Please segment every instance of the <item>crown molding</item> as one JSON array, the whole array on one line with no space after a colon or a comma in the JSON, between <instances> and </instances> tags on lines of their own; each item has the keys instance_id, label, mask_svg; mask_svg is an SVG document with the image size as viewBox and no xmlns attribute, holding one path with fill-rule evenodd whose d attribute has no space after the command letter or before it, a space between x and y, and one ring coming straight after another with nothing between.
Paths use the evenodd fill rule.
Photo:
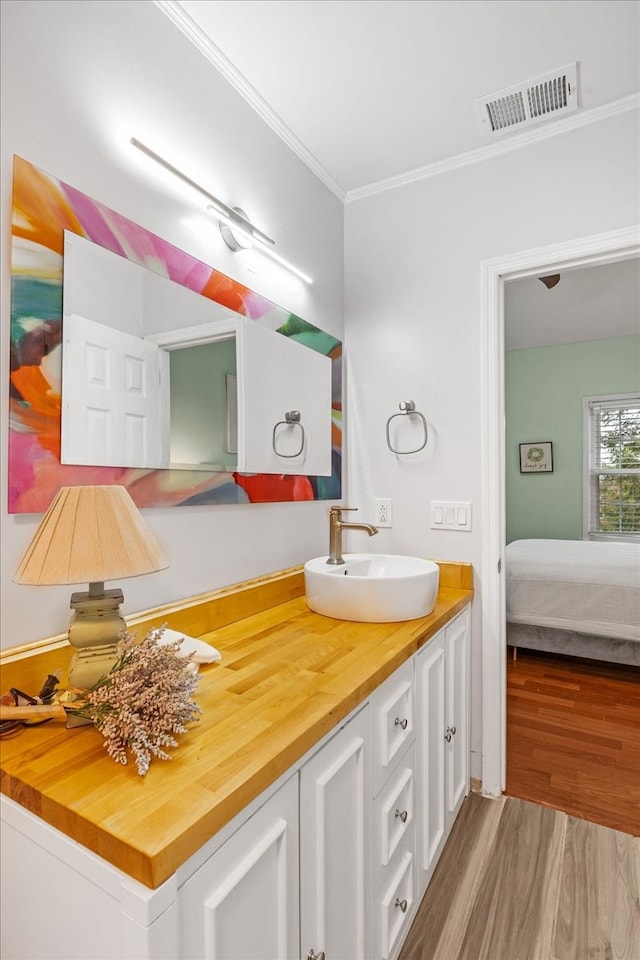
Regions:
<instances>
[{"instance_id":1,"label":"crown molding","mask_svg":"<svg viewBox=\"0 0 640 960\"><path fill-rule=\"evenodd\" d=\"M345 198L345 203L349 203L412 183L420 181L524 148L541 141L573 130L636 109L640 108L640 93L635 93L603 106L566 117L526 131L511 137L438 162L420 167L406 173L348 191Z\"/></svg>"},{"instance_id":2,"label":"crown molding","mask_svg":"<svg viewBox=\"0 0 640 960\"><path fill-rule=\"evenodd\" d=\"M185 11L177 0L154 0L155 5L166 15L197 48L285 143L310 169L338 199L344 202L346 193L314 156L302 143L255 89Z\"/></svg>"},{"instance_id":3,"label":"crown molding","mask_svg":"<svg viewBox=\"0 0 640 960\"><path fill-rule=\"evenodd\" d=\"M172 21L282 140L341 202L347 204L409 184L417 182L518 150L552 137L640 108L640 93L635 93L606 105L556 120L473 150L379 181L347 191L343 189L239 71L184 10L178 0L154 0L155 5Z\"/></svg>"}]
</instances>

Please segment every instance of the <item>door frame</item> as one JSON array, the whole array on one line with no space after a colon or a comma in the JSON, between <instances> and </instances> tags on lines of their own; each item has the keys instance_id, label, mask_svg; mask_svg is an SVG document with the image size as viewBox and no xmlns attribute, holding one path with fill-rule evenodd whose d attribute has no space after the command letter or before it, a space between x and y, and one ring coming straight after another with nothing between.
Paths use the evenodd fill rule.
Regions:
<instances>
[{"instance_id":1,"label":"door frame","mask_svg":"<svg viewBox=\"0 0 640 960\"><path fill-rule=\"evenodd\" d=\"M481 467L482 489L481 599L482 725L482 792L490 796L501 796L506 784L506 615L504 553L506 541L505 501L504 292L505 281L581 267L593 266L640 256L640 224L629 227L523 251L518 253L481 262L481 313L483 338L481 404Z\"/></svg>"}]
</instances>

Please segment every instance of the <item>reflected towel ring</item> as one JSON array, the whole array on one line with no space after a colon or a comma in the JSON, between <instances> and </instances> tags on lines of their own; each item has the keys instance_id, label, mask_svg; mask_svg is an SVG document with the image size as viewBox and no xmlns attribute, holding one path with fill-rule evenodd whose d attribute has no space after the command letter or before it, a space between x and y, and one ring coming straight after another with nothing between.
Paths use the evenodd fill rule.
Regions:
<instances>
[{"instance_id":1,"label":"reflected towel ring","mask_svg":"<svg viewBox=\"0 0 640 960\"><path fill-rule=\"evenodd\" d=\"M273 430L272 441L273 450L276 455L283 458L296 458L302 453L305 443L305 431L300 419L300 411L291 411L285 413L285 419L276 423ZM280 453L276 447L276 433L279 426L286 425L298 426L301 431L301 444L299 450L292 454L288 454Z\"/></svg>"},{"instance_id":2,"label":"reflected towel ring","mask_svg":"<svg viewBox=\"0 0 640 960\"><path fill-rule=\"evenodd\" d=\"M412 401L400 401L399 406L400 412L392 415L388 420L386 426L386 438L388 447L394 454L405 455L416 453L424 449L428 441L428 429L426 420L424 416L421 412L415 410L415 403ZM390 437L390 425L392 420L397 417L407 416L405 415L411 415L419 417L421 419L424 432L424 439L420 446L412 450L399 450L393 447Z\"/></svg>"}]
</instances>

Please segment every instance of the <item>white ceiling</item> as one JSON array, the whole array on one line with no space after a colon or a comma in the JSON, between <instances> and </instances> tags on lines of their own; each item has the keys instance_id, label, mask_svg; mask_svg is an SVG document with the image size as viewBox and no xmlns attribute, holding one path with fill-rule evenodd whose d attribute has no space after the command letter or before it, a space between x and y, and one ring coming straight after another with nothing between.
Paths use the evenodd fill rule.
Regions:
<instances>
[{"instance_id":1,"label":"white ceiling","mask_svg":"<svg viewBox=\"0 0 640 960\"><path fill-rule=\"evenodd\" d=\"M336 195L347 201L478 157L514 147L517 139L548 135L640 102L640 0L178 0L156 0L158 5ZM535 277L513 282L505 290L507 349L640 333L640 264L636 260L567 272L556 287L548 291ZM476 117L473 100L578 62L579 112L520 131L492 136Z\"/></svg>"},{"instance_id":2,"label":"white ceiling","mask_svg":"<svg viewBox=\"0 0 640 960\"><path fill-rule=\"evenodd\" d=\"M622 261L562 272L560 282L550 290L536 277L507 282L505 286L505 346L509 350L640 334L640 259Z\"/></svg>"},{"instance_id":3,"label":"white ceiling","mask_svg":"<svg viewBox=\"0 0 640 960\"><path fill-rule=\"evenodd\" d=\"M473 100L578 61L581 117L638 93L640 86L640 4L635 0L179 0L160 0L159 6L187 33L325 182L343 199L354 191L487 147L492 137L476 117ZM568 121L568 116L545 122L546 127Z\"/></svg>"}]
</instances>

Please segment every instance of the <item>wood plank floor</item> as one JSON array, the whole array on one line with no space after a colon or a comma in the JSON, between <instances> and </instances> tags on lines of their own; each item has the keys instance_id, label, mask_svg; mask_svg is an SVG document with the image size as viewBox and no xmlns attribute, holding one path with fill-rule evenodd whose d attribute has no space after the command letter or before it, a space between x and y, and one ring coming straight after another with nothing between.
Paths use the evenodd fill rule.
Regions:
<instances>
[{"instance_id":1,"label":"wood plank floor","mask_svg":"<svg viewBox=\"0 0 640 960\"><path fill-rule=\"evenodd\" d=\"M519 650L516 662L507 656L507 795L546 805L584 819L634 835L640 835L640 672L637 668Z\"/></svg>"},{"instance_id":2,"label":"wood plank floor","mask_svg":"<svg viewBox=\"0 0 640 960\"><path fill-rule=\"evenodd\" d=\"M493 801L472 793L463 805L398 960L640 960L640 839L527 801L505 797Z\"/></svg>"}]
</instances>

